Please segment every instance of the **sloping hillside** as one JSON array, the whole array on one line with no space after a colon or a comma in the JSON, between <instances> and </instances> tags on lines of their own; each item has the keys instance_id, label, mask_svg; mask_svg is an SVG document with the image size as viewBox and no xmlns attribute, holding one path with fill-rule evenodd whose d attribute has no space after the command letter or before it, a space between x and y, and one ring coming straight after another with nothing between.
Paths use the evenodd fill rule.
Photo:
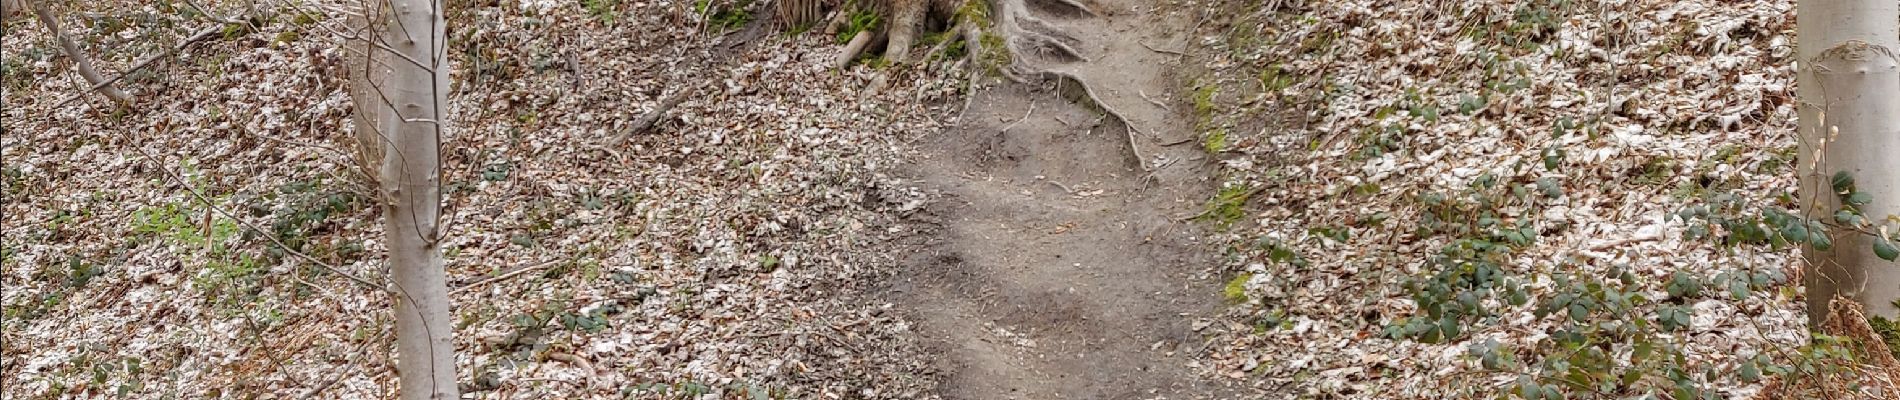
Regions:
<instances>
[{"instance_id":1,"label":"sloping hillside","mask_svg":"<svg viewBox=\"0 0 1900 400\"><path fill-rule=\"evenodd\" d=\"M447 257L463 393L493 399L1265 398L1269 399L1880 398L1878 335L1896 332L1806 327L1799 246L1816 236L1789 213L1795 205L1794 3L1790 0L1250 1L1040 0L977 3L947 11L975 26L948 35L934 22L916 42L922 64L897 65L870 53L844 69L835 58L850 36L765 21L774 3L749 0L448 1L452 122L443 147ZM0 212L0 395L9 398L394 398L397 392L380 209L354 158L343 31L355 1L47 1L89 58L137 99L124 107L93 93L39 21L8 17L0 50ZM878 6L837 19L849 29L876 29ZM808 20L826 2L801 2Z\"/></svg>"},{"instance_id":2,"label":"sloping hillside","mask_svg":"<svg viewBox=\"0 0 1900 400\"><path fill-rule=\"evenodd\" d=\"M890 269L890 256L876 246L896 234L885 211L910 200L885 187L905 142L937 126L921 101L954 94L961 86L918 71L874 96L860 95L873 69L829 70L836 45L820 34L739 36L747 17L726 3L604 1L581 2L452 2L455 126L445 150L451 230L446 254L459 327L465 380L484 395L623 398L717 393L790 398L889 397L930 387L927 364L908 350L907 326L867 300L840 295ZM352 275L382 276L379 216L346 155L350 111L339 41L348 2L289 2L244 24L221 25L182 2L55 2L68 27L110 76L208 26L221 32L121 82L139 101L125 110L89 94L39 23L9 19L5 40L4 193L4 389L9 399L106 396L205 398L257 394L269 397L384 398L393 395L387 297L280 249L275 240ZM673 93L705 82L712 85L673 110L656 128L616 145L605 144ZM211 2L212 14L242 16L243 2Z\"/></svg>"},{"instance_id":3,"label":"sloping hillside","mask_svg":"<svg viewBox=\"0 0 1900 400\"><path fill-rule=\"evenodd\" d=\"M1219 153L1227 183L1204 216L1232 227L1226 236L1233 277L1226 294L1238 307L1206 329L1224 338L1199 368L1249 383L1270 398L1491 398L1502 392L1535 399L1546 395L1747 398L1761 393L1766 377L1838 357L1834 340L1809 341L1795 250L1764 220L1786 215L1794 205L1793 2L1781 1L1543 1L1371 2L1311 0L1235 3L1206 16L1199 53L1208 68L1191 85L1204 146ZM1823 369L1782 379L1847 373Z\"/></svg>"}]
</instances>

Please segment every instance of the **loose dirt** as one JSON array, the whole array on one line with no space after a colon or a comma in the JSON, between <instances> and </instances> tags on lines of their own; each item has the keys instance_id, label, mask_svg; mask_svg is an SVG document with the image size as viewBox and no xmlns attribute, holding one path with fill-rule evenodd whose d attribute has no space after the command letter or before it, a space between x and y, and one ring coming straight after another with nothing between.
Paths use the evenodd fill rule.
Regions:
<instances>
[{"instance_id":1,"label":"loose dirt","mask_svg":"<svg viewBox=\"0 0 1900 400\"><path fill-rule=\"evenodd\" d=\"M1181 218L1198 213L1211 192L1207 157L1198 148L1176 75L1179 53L1193 20L1158 10L1147 0L1107 0L1084 4L1086 11L1055 1L1001 2L1004 21L1074 49L1072 54L1030 42L1014 43L1016 60L1031 69L1052 71L1027 84L1006 81L977 91L959 124L920 143L924 157L909 167L919 186L935 198L913 217L923 235L904 260L908 271L890 284L885 295L912 318L942 358L936 362L945 374L939 394L952 399L1087 399L1218 398L1221 392L1185 366L1203 346L1202 337L1191 328L1192 320L1218 308L1218 287L1207 277L1215 252L1201 242L1201 228Z\"/></svg>"}]
</instances>

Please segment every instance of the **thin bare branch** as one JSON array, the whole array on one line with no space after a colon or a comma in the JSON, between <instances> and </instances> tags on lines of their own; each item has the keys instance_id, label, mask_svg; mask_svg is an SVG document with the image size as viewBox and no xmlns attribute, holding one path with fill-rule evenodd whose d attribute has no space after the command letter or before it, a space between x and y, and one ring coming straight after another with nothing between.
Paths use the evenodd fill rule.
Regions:
<instances>
[{"instance_id":1,"label":"thin bare branch","mask_svg":"<svg viewBox=\"0 0 1900 400\"><path fill-rule=\"evenodd\" d=\"M204 15L212 20L229 24L243 24L248 25L247 23L240 19L225 17L219 15L212 12L207 8L201 6L192 0L184 0L187 6L191 7L199 13Z\"/></svg>"},{"instance_id":2,"label":"thin bare branch","mask_svg":"<svg viewBox=\"0 0 1900 400\"><path fill-rule=\"evenodd\" d=\"M559 263L565 260L554 260L530 265L520 266L506 272L475 282L455 288L450 291L451 295L492 283L506 280L525 273L545 268Z\"/></svg>"},{"instance_id":3,"label":"thin bare branch","mask_svg":"<svg viewBox=\"0 0 1900 400\"><path fill-rule=\"evenodd\" d=\"M360 356L367 353L366 349L370 344L383 342L389 334L389 330L380 330L378 335L357 346L356 350L350 353L347 360L339 367L337 371L331 373L332 377L308 391L299 398L304 400L315 399L320 394L337 383L348 377L348 372L355 367Z\"/></svg>"},{"instance_id":4,"label":"thin bare branch","mask_svg":"<svg viewBox=\"0 0 1900 400\"><path fill-rule=\"evenodd\" d=\"M268 230L264 229L229 212L220 207L205 195L192 187L184 177L158 163L159 158L147 152L141 147L134 145L131 147L143 155L145 160L149 160L157 170L162 171L172 184L178 185L197 199L206 204L207 209L219 215L232 220L249 229L260 236L269 240L287 253L363 285L379 290L387 290L369 280L354 275L335 266L298 251L284 243Z\"/></svg>"},{"instance_id":5,"label":"thin bare branch","mask_svg":"<svg viewBox=\"0 0 1900 400\"><path fill-rule=\"evenodd\" d=\"M110 89L112 84L137 71L141 70L159 59L168 58L176 54L191 45L207 38L220 31L223 25L206 28L197 32L166 52L158 55L152 56L138 62L120 74L109 79L95 83L90 89L96 91ZM76 95L60 101L55 107L63 106L84 96Z\"/></svg>"},{"instance_id":6,"label":"thin bare branch","mask_svg":"<svg viewBox=\"0 0 1900 400\"><path fill-rule=\"evenodd\" d=\"M79 72L86 80L94 85L93 90L123 105L132 102L132 97L128 94L111 85L112 80L108 80L98 73L87 56L82 51L80 47L63 29L56 18L45 4L45 0L29 0L29 5L42 23L57 40L61 49L74 63Z\"/></svg>"},{"instance_id":7,"label":"thin bare branch","mask_svg":"<svg viewBox=\"0 0 1900 400\"><path fill-rule=\"evenodd\" d=\"M608 142L609 147L622 143L633 135L645 131L653 126L665 113L681 104L689 97L706 87L711 85L710 81L685 88L662 100L662 102L652 110L635 121L632 127L616 136Z\"/></svg>"}]
</instances>

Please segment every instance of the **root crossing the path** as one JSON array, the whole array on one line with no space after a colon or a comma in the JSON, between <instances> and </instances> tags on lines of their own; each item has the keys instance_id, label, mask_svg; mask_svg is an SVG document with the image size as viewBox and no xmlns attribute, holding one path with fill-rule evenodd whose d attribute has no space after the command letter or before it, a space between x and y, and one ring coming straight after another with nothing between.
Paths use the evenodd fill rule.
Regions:
<instances>
[{"instance_id":1,"label":"root crossing the path","mask_svg":"<svg viewBox=\"0 0 1900 400\"><path fill-rule=\"evenodd\" d=\"M998 3L1000 32L1030 32L1034 35L1004 35L1012 55L1011 78L976 91L958 125L923 142L925 157L909 167L922 188L936 197L916 218L924 239L905 256L906 272L889 284L886 295L918 323L919 331L944 354L942 396L953 399L1146 399L1226 398L1222 389L1186 366L1204 344L1192 321L1218 308L1218 288L1208 277L1216 253L1202 243L1200 227L1171 217L1197 211L1211 191L1206 156L1192 146L1163 146L1191 133L1189 120L1143 94L1176 93L1181 86L1169 67L1178 58L1148 50L1141 42L1174 43L1189 21L1143 0L1114 0L1088 3L1004 0Z\"/></svg>"}]
</instances>

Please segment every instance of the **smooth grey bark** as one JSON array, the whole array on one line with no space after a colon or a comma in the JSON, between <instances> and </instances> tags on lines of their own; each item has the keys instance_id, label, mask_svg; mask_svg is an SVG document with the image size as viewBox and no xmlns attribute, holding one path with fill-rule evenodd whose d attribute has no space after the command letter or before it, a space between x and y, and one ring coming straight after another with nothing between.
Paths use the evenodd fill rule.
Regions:
<instances>
[{"instance_id":1,"label":"smooth grey bark","mask_svg":"<svg viewBox=\"0 0 1900 400\"><path fill-rule=\"evenodd\" d=\"M1900 227L1900 177L1900 62L1894 55L1900 48L1900 0L1803 0L1798 2L1798 96L1800 100L1800 146L1798 158L1803 214L1814 220L1833 222L1841 203L1832 189L1831 176L1844 170L1853 177L1858 191L1870 194L1874 202L1861 207L1861 212L1871 224L1858 229L1876 232ZM1837 295L1860 303L1869 315L1900 319L1900 308L1893 303L1900 295L1900 264L1878 258L1871 249L1877 237L1847 229L1834 229L1831 249L1824 251L1809 247L1804 250L1811 271L1805 275L1810 326L1820 326L1828 312L1828 303Z\"/></svg>"},{"instance_id":2,"label":"smooth grey bark","mask_svg":"<svg viewBox=\"0 0 1900 400\"><path fill-rule=\"evenodd\" d=\"M449 72L445 52L445 22L440 0L388 0L367 2L352 50L352 95L356 107L358 136L364 150L379 149L381 154L365 154L363 162L381 156L378 174L395 304L399 380L402 400L445 400L458 398L450 301L440 249L440 149L442 137L449 129L446 112Z\"/></svg>"}]
</instances>

